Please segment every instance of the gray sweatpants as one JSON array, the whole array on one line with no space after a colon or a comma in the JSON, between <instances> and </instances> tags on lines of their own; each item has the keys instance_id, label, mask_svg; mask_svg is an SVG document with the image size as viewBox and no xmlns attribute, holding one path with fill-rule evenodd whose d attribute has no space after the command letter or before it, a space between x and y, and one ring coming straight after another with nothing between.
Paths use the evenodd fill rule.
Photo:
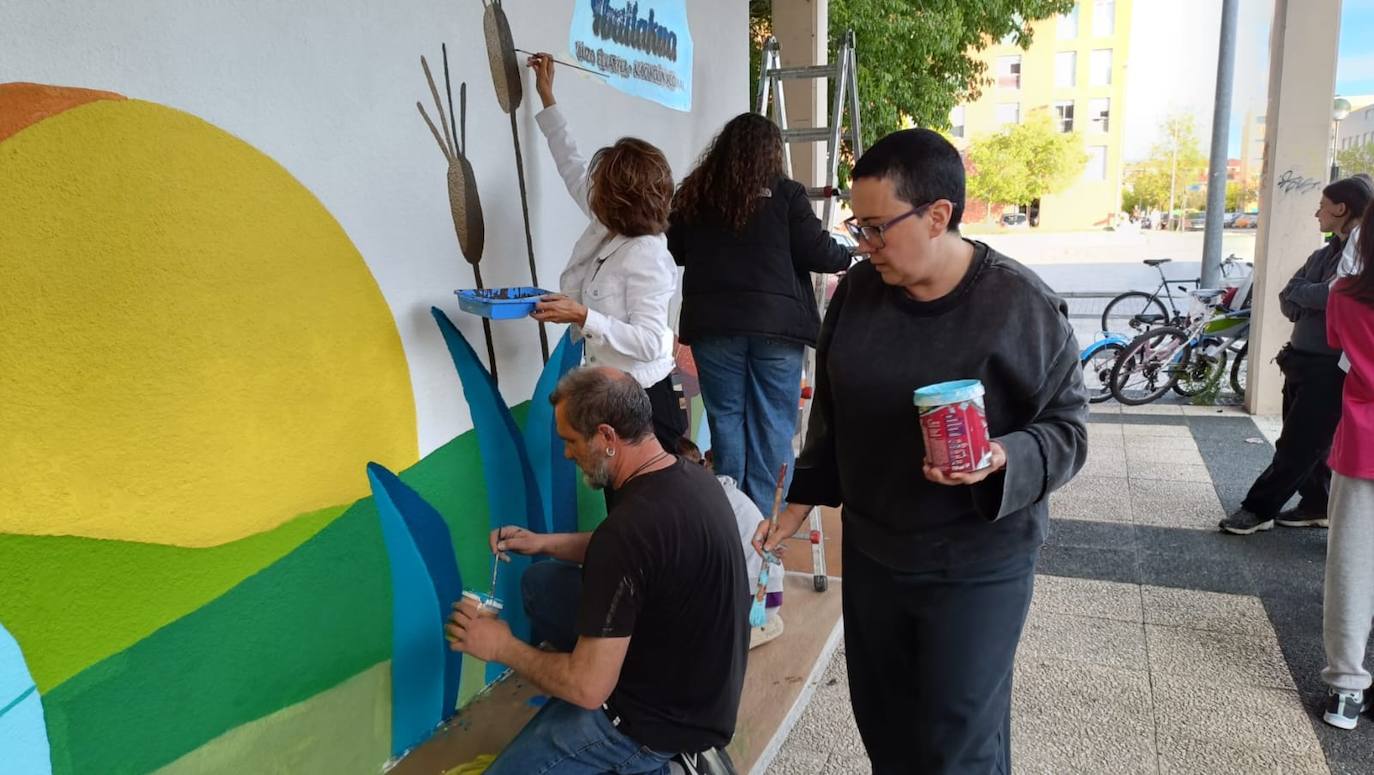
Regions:
<instances>
[{"instance_id":1,"label":"gray sweatpants","mask_svg":"<svg viewBox=\"0 0 1374 775\"><path fill-rule=\"evenodd\" d=\"M1361 691L1371 687L1371 675L1364 667L1366 648L1374 619L1374 480L1353 478L1333 473L1328 514L1330 522L1325 574L1323 632L1327 663L1322 672L1323 681L1338 690Z\"/></svg>"}]
</instances>

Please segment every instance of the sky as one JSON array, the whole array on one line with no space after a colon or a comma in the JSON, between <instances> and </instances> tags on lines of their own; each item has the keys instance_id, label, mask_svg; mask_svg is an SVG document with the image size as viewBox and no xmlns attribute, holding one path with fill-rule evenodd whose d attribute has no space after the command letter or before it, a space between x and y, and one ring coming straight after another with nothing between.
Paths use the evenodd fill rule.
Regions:
<instances>
[{"instance_id":1,"label":"sky","mask_svg":"<svg viewBox=\"0 0 1374 775\"><path fill-rule=\"evenodd\" d=\"M1126 159L1137 160L1146 157L1157 138L1159 124L1170 114L1185 113L1195 116L1204 152L1210 143L1220 21L1221 0L1136 0L1133 4L1131 48L1128 63L1127 99L1124 135ZM1253 115L1264 114L1267 95L1269 28L1273 12L1273 0L1239 0L1236 60L1230 132L1230 156L1237 157L1241 151L1241 126L1248 112ZM1343 0L1336 95L1374 94L1374 0Z\"/></svg>"}]
</instances>

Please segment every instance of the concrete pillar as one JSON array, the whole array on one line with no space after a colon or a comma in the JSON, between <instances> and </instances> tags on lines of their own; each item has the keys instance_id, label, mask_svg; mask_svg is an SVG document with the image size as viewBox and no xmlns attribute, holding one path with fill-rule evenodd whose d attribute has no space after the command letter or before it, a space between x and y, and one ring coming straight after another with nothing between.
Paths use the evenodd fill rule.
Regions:
<instances>
[{"instance_id":1,"label":"concrete pillar","mask_svg":"<svg viewBox=\"0 0 1374 775\"><path fill-rule=\"evenodd\" d=\"M826 64L828 54L828 0L772 0L773 33L780 43L783 67ZM784 87L789 128L809 128L829 125L828 89L825 79L788 81ZM825 173L825 145L821 143L792 144L793 177L807 186L821 186Z\"/></svg>"},{"instance_id":2,"label":"concrete pillar","mask_svg":"<svg viewBox=\"0 0 1374 775\"><path fill-rule=\"evenodd\" d=\"M1313 214L1319 205L1320 191L1326 182L1341 6L1340 0L1276 0L1271 37L1271 60L1263 174L1260 193L1260 220L1256 246L1254 304L1250 342L1247 408L1252 414L1272 415L1280 413L1282 377L1272 359L1290 337L1292 325L1280 312L1277 295L1321 241Z\"/></svg>"}]
</instances>

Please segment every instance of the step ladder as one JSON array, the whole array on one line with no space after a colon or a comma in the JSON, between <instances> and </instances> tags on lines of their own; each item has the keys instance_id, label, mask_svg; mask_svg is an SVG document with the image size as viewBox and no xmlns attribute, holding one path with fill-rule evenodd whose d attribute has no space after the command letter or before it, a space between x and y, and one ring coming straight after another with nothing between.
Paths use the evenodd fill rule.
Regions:
<instances>
[{"instance_id":1,"label":"step ladder","mask_svg":"<svg viewBox=\"0 0 1374 775\"><path fill-rule=\"evenodd\" d=\"M862 137L860 120L854 33L851 29L845 33L833 64L789 67L782 67L780 44L772 35L764 42L758 89L757 113L771 118L779 127L783 140L786 174L793 175L791 144L825 142L826 156L823 185L807 188L808 197L822 203L821 221L827 232L833 228L838 199L848 199L848 193L838 189L839 158L847 108L850 147L855 158L862 154ZM824 79L833 93L828 126L792 129L788 127L783 81ZM825 543L819 507L812 509L808 519L809 529L792 536L792 540L806 540L812 545L813 584L816 591L822 592L829 588L824 549ZM798 451L805 438L815 374L815 351L807 347L804 363L802 394L793 451ZM812 279L819 316L824 319L827 303L827 275L815 274Z\"/></svg>"}]
</instances>

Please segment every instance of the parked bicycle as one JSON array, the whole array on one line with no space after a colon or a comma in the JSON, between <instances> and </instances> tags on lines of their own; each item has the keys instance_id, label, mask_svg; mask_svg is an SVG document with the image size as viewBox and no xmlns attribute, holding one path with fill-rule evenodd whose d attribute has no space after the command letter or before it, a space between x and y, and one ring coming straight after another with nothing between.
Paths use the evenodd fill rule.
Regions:
<instances>
[{"instance_id":1,"label":"parked bicycle","mask_svg":"<svg viewBox=\"0 0 1374 775\"><path fill-rule=\"evenodd\" d=\"M1231 387L1240 395L1244 394L1244 372L1247 366L1250 307L1233 310L1221 303L1228 291L1205 289L1189 292L1194 301L1194 312L1185 318L1186 326L1169 325L1152 328L1137 336L1118 358L1109 377L1111 394L1124 405L1140 405L1153 402L1172 390L1185 397L1197 396L1216 386L1225 374L1231 355L1236 355L1231 370Z\"/></svg>"},{"instance_id":2,"label":"parked bicycle","mask_svg":"<svg viewBox=\"0 0 1374 775\"><path fill-rule=\"evenodd\" d=\"M1129 345L1131 340L1127 336L1117 333L1104 333L1101 338L1090 344L1081 351L1080 358L1083 370L1083 377L1090 403L1101 403L1112 397L1111 384L1111 372L1120 355Z\"/></svg>"},{"instance_id":3,"label":"parked bicycle","mask_svg":"<svg viewBox=\"0 0 1374 775\"><path fill-rule=\"evenodd\" d=\"M1161 281L1153 293L1135 290L1122 293L1106 304L1101 320L1103 332L1120 332L1143 331L1149 328L1163 325L1186 326L1186 316L1176 303L1173 292L1175 288L1184 294L1178 301L1184 301L1190 285L1196 287L1199 283L1198 279L1186 280L1166 278L1162 266L1174 260L1169 258L1143 260L1144 264L1156 269ZM1233 254L1223 260L1221 265L1222 277L1227 278L1242 276L1242 266L1253 268L1251 262L1243 262Z\"/></svg>"}]
</instances>

